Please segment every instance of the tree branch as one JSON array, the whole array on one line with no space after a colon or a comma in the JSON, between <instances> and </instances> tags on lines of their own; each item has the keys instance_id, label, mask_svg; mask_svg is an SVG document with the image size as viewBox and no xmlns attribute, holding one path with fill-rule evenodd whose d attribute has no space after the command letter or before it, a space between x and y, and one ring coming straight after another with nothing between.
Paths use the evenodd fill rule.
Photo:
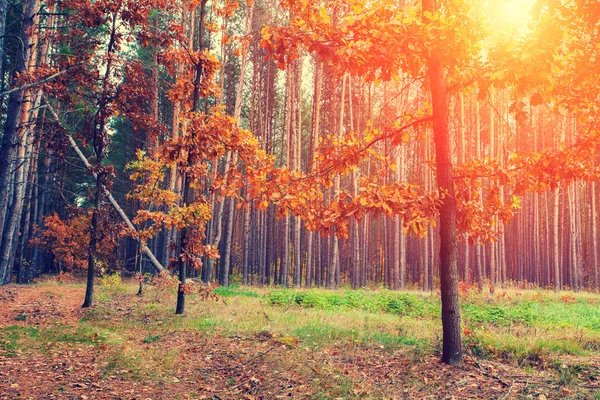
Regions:
<instances>
[{"instance_id":1,"label":"tree branch","mask_svg":"<svg viewBox=\"0 0 600 400\"><path fill-rule=\"evenodd\" d=\"M2 97L10 94L14 92L28 89L34 87L42 85L49 82L66 73L67 71L68 70L63 70L51 75L46 78L39 81L27 84L17 87L11 89L3 92L0 92L0 97Z\"/></svg>"}]
</instances>

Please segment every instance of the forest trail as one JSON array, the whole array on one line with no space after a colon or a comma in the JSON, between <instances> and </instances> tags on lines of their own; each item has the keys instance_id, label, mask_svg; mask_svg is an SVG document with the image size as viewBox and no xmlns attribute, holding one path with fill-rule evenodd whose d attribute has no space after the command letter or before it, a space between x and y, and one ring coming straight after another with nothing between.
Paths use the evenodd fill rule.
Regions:
<instances>
[{"instance_id":1,"label":"forest trail","mask_svg":"<svg viewBox=\"0 0 600 400\"><path fill-rule=\"evenodd\" d=\"M26 286L11 284L0 288L0 301L3 305L3 310L0 314L0 328L12 325L34 326L65 325L75 325L84 314L81 305L85 289L80 287L53 285L34 285Z\"/></svg>"},{"instance_id":2,"label":"forest trail","mask_svg":"<svg viewBox=\"0 0 600 400\"><path fill-rule=\"evenodd\" d=\"M194 312L184 317L173 317L170 310L161 314L152 313L155 307L148 297L138 297L131 293L114 294L110 300L84 312L80 307L84 292L83 286L51 284L25 286L7 286L0 289L0 299L3 305L0 315L0 399L264 399L287 398L510 399L590 398L599 388L596 380L558 383L549 372L539 370L529 373L515 366L468 356L460 366L443 365L437 356L425 354L416 357L403 350L333 339L322 347L311 347L293 337L263 331L253 334L223 334L198 327L191 329L184 324L193 320ZM225 303L223 298L216 302L200 302L193 304L206 312ZM583 365L581 358L569 357L568 365ZM287 310L267 309L271 318L278 318L275 312L283 314ZM587 365L599 364L588 357L584 360ZM584 368L579 374L592 373Z\"/></svg>"}]
</instances>

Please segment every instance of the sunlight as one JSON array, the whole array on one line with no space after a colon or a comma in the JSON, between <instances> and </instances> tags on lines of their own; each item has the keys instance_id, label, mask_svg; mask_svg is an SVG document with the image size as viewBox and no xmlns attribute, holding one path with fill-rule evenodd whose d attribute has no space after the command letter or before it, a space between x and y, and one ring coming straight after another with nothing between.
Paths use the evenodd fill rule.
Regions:
<instances>
[{"instance_id":1,"label":"sunlight","mask_svg":"<svg viewBox=\"0 0 600 400\"><path fill-rule=\"evenodd\" d=\"M537 0L489 0L487 8L487 16L489 20L490 26L495 33L508 33L512 34L521 33L527 30L528 25L532 18L531 11Z\"/></svg>"}]
</instances>

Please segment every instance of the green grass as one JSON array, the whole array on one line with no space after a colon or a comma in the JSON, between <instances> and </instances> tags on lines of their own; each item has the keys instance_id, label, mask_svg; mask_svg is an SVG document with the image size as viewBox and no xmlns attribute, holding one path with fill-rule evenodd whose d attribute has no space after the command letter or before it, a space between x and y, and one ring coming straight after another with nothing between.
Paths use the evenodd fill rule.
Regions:
<instances>
[{"instance_id":1,"label":"green grass","mask_svg":"<svg viewBox=\"0 0 600 400\"><path fill-rule=\"evenodd\" d=\"M13 326L9 326L4 328L0 328L0 349L5 356L12 357L16 356L22 347L22 340L26 338L37 339L39 335L39 329L33 327Z\"/></svg>"},{"instance_id":2,"label":"green grass","mask_svg":"<svg viewBox=\"0 0 600 400\"><path fill-rule=\"evenodd\" d=\"M158 341L162 338L161 337L160 335L149 335L144 338L143 342L147 344L149 343L153 343Z\"/></svg>"},{"instance_id":3,"label":"green grass","mask_svg":"<svg viewBox=\"0 0 600 400\"><path fill-rule=\"evenodd\" d=\"M247 289L240 288L240 285L231 285L233 286L225 287L221 286L217 287L214 291L217 295L225 297L239 296L252 297L258 298L262 296L255 291Z\"/></svg>"},{"instance_id":4,"label":"green grass","mask_svg":"<svg viewBox=\"0 0 600 400\"><path fill-rule=\"evenodd\" d=\"M41 354L49 354L50 350L66 345L69 346L77 346L81 345L88 346L97 347L102 344L109 343L114 343L109 339L109 335L105 330L94 327L88 323L81 323L75 326L36 327L22 326L9 326L4 328L0 328L0 355L14 356L21 352L37 352Z\"/></svg>"},{"instance_id":5,"label":"green grass","mask_svg":"<svg viewBox=\"0 0 600 400\"><path fill-rule=\"evenodd\" d=\"M553 357L564 355L582 356L600 349L600 308L597 304L598 295L581 293L563 295L576 300L565 301L557 294L534 291L520 292L512 291L499 293L494 298L489 294L472 294L461 302L461 313L463 325L469 333L465 338L465 344L473 354L482 357L496 358L524 365L542 363ZM351 323L340 326L327 324L327 317L313 324L308 322L292 332L309 343L345 340L382 345L389 347L412 346L418 350L438 348L438 337L431 333L440 331L439 323L441 308L439 297L429 294L382 291L346 290L331 291L319 289L302 290L286 289L274 289L265 294L266 303L288 313L292 310L303 310L307 313L320 314L330 312L357 320L361 315L384 319L389 315L389 328L383 330L372 325L361 327ZM398 325L403 325L397 332Z\"/></svg>"},{"instance_id":6,"label":"green grass","mask_svg":"<svg viewBox=\"0 0 600 400\"><path fill-rule=\"evenodd\" d=\"M266 296L267 301L270 305L281 306L299 306L305 308L310 308L341 311L346 310L360 310L373 313L383 312L403 316L434 318L439 316L441 310L439 300L431 295L427 295L408 293L401 293L386 291L369 292L360 290L354 291L349 290L337 291L329 291L317 289L305 290L280 289L268 292Z\"/></svg>"}]
</instances>

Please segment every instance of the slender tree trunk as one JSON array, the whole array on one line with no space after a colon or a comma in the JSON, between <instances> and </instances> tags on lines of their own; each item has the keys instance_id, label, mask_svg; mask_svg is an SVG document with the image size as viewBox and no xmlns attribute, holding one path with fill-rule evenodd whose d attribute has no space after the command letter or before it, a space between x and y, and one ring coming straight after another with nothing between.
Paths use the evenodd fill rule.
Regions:
<instances>
[{"instance_id":1,"label":"slender tree trunk","mask_svg":"<svg viewBox=\"0 0 600 400\"><path fill-rule=\"evenodd\" d=\"M6 30L6 21L8 13L8 0L0 0L0 80L4 77L3 65L4 53L4 38Z\"/></svg>"},{"instance_id":2,"label":"slender tree trunk","mask_svg":"<svg viewBox=\"0 0 600 400\"><path fill-rule=\"evenodd\" d=\"M295 141L292 149L294 153L293 168L297 171L301 171L302 166L301 157L302 125L301 115L302 101L302 60L298 60L296 67L295 89L294 96L296 100L295 103L296 110L292 110L296 113L295 121L296 119L295 130L292 132L295 136ZM294 256L294 286L301 286L302 274L301 245L301 228L302 222L300 217L294 217Z\"/></svg>"},{"instance_id":3,"label":"slender tree trunk","mask_svg":"<svg viewBox=\"0 0 600 400\"><path fill-rule=\"evenodd\" d=\"M15 250L15 257L18 253L18 266L17 283L28 283L30 275L30 263L25 259L26 249L29 238L32 209L36 206L33 200L33 196L35 180L37 173L37 156L39 152L39 139L36 138L36 144L31 143L34 139L30 139L30 148L26 152L29 156L27 161L26 184L25 197L23 201L24 205L20 225L20 232L18 236L19 240L18 247L18 252Z\"/></svg>"},{"instance_id":4,"label":"slender tree trunk","mask_svg":"<svg viewBox=\"0 0 600 400\"><path fill-rule=\"evenodd\" d=\"M456 201L454 191L452 157L451 159L450 136L448 130L448 99L441 61L438 55L429 55L427 62L428 72L431 88L433 111L433 124L436 155L437 178L438 188L445 193L440 210L440 275L442 306L443 344L442 361L448 363L459 363L462 359L462 350L460 324L460 315L458 291L457 253L456 232ZM423 0L423 10L435 14L437 7L435 0Z\"/></svg>"},{"instance_id":5,"label":"slender tree trunk","mask_svg":"<svg viewBox=\"0 0 600 400\"><path fill-rule=\"evenodd\" d=\"M314 91L312 113L312 122L310 144L311 151L307 154L308 158L308 170L313 172L314 166L314 156L316 152L319 135L320 125L320 109L323 75L322 65L319 59L315 56L315 76ZM307 241L307 249L306 278L306 286L309 287L312 285L313 273L317 259L316 255L314 255L315 239L314 241L315 232L309 230ZM317 242L319 240L317 235Z\"/></svg>"},{"instance_id":6,"label":"slender tree trunk","mask_svg":"<svg viewBox=\"0 0 600 400\"><path fill-rule=\"evenodd\" d=\"M339 240L336 231L332 238L332 259L328 284L328 288L333 288L337 283L337 276L339 276L340 267L339 246ZM345 102L345 96L347 80L347 75L344 75L342 81L342 87L341 94L339 126L337 135L338 141L342 138L344 126ZM340 188L340 178L337 174L334 178L333 195L332 200L334 200Z\"/></svg>"},{"instance_id":7,"label":"slender tree trunk","mask_svg":"<svg viewBox=\"0 0 600 400\"><path fill-rule=\"evenodd\" d=\"M461 146L459 159L461 163L465 163L467 154L466 137L465 105L464 93L460 92L459 94L460 118L460 140ZM463 275L463 279L467 282L469 279L470 272L469 269L469 250L470 248L468 239L468 235L464 234L464 252Z\"/></svg>"},{"instance_id":8,"label":"slender tree trunk","mask_svg":"<svg viewBox=\"0 0 600 400\"><path fill-rule=\"evenodd\" d=\"M92 214L90 229L90 238L88 252L88 260L87 279L85 297L82 307L85 308L93 306L94 281L95 275L95 269L97 246L98 220L98 216L102 194L102 185L100 177L96 181L96 186L94 198L94 208Z\"/></svg>"},{"instance_id":9,"label":"slender tree trunk","mask_svg":"<svg viewBox=\"0 0 600 400\"><path fill-rule=\"evenodd\" d=\"M593 289L597 292L599 289L600 272L598 266L598 246L597 241L598 237L597 232L597 219L596 196L596 182L592 182L590 185L591 197L591 217L592 239L592 258L593 266L594 284Z\"/></svg>"},{"instance_id":10,"label":"slender tree trunk","mask_svg":"<svg viewBox=\"0 0 600 400\"><path fill-rule=\"evenodd\" d=\"M229 278L231 267L231 253L232 247L233 225L235 210L235 201L232 197L226 200L228 208L227 212L226 231L225 250L222 267L221 285L225 286L229 286ZM241 62L240 73L238 85L236 92L234 108L234 117L239 125L240 121L244 81L247 63L247 55L243 54ZM254 7L254 2L247 4L245 23L245 35L249 35L250 33ZM238 155L235 152L232 157L232 168L237 168Z\"/></svg>"},{"instance_id":11,"label":"slender tree trunk","mask_svg":"<svg viewBox=\"0 0 600 400\"><path fill-rule=\"evenodd\" d=\"M179 286L178 285L176 308L175 314L180 315L185 313L185 286L187 282L187 263L185 258L188 248L189 235L188 228L184 227L181 231L177 241ZM201 79L203 67L201 63L196 64L196 74L194 82L194 88L192 101L191 112L197 112L200 98L199 93L199 87L201 83ZM188 204L191 188L191 183L186 173L182 173L182 202L184 206ZM198 42L201 51L203 45L205 8L207 0L202 0L200 7L201 9L198 34L199 38ZM189 37L193 39L193 32ZM184 125L183 130L187 129Z\"/></svg>"},{"instance_id":12,"label":"slender tree trunk","mask_svg":"<svg viewBox=\"0 0 600 400\"><path fill-rule=\"evenodd\" d=\"M243 233L243 244L244 248L242 264L242 285L249 285L249 257L250 253L249 249L251 236L250 223L251 219L251 215L255 210L252 203L244 212Z\"/></svg>"},{"instance_id":13,"label":"slender tree trunk","mask_svg":"<svg viewBox=\"0 0 600 400\"><path fill-rule=\"evenodd\" d=\"M483 269L484 261L483 246L478 242L476 245L476 258L477 280L478 286L480 293L483 289L484 277L484 267ZM476 99L476 155L477 159L481 159L481 126L480 105L478 99ZM480 204L481 206L483 202L483 192L481 187L479 190Z\"/></svg>"},{"instance_id":14,"label":"slender tree trunk","mask_svg":"<svg viewBox=\"0 0 600 400\"><path fill-rule=\"evenodd\" d=\"M562 277L561 273L562 271L561 262L562 260L560 236L560 197L564 194L564 190L557 187L554 191L553 229L554 235L553 251L554 259L554 291L558 292L562 290ZM566 116L563 120L563 125L561 132L560 144L564 144L566 136Z\"/></svg>"},{"instance_id":15,"label":"slender tree trunk","mask_svg":"<svg viewBox=\"0 0 600 400\"><path fill-rule=\"evenodd\" d=\"M407 253L407 239L406 235L399 226L400 253L399 266L399 284L401 289L404 289L406 286L406 275ZM400 174L400 181L407 181L407 159L406 155L407 151L405 145L401 145L399 151L399 156L400 164L399 168Z\"/></svg>"},{"instance_id":16,"label":"slender tree trunk","mask_svg":"<svg viewBox=\"0 0 600 400\"><path fill-rule=\"evenodd\" d=\"M82 308L91 307L93 303L94 281L98 242L98 221L103 193L103 185L106 172L102 171L104 158L105 157L108 138L106 130L106 125L109 115L107 108L111 94L108 89L113 67L115 45L117 33L117 10L115 10L112 16L112 23L105 56L106 60L106 68L102 80L102 91L96 105L97 109L94 116L93 133L93 144L95 156L95 163L94 167L98 171L96 177L96 186L94 194L94 207L92 213L90 228L90 239L88 249L88 256L86 292L84 302Z\"/></svg>"},{"instance_id":17,"label":"slender tree trunk","mask_svg":"<svg viewBox=\"0 0 600 400\"><path fill-rule=\"evenodd\" d=\"M495 91L493 87L490 90L490 116L489 131L490 135L489 139L490 143L489 156L493 158L495 157L494 144L496 140L495 123L495 109L494 105L495 99ZM490 293L493 294L495 290L496 282L496 269L497 265L496 258L496 254L497 242L493 242L489 244L490 254L489 274L490 284ZM497 224L496 215L493 218L493 229L497 229Z\"/></svg>"},{"instance_id":18,"label":"slender tree trunk","mask_svg":"<svg viewBox=\"0 0 600 400\"><path fill-rule=\"evenodd\" d=\"M351 284L353 289L357 289L360 285L360 266L361 258L359 238L359 224L357 220L353 218L351 222L352 235L351 250L352 255L351 260ZM348 95L350 130L354 132L354 118L353 99L352 80L350 76L348 80ZM356 197L358 193L358 173L356 169L352 169L351 176L352 196ZM397 290L397 285L399 272L399 268L395 274L395 285Z\"/></svg>"}]
</instances>

